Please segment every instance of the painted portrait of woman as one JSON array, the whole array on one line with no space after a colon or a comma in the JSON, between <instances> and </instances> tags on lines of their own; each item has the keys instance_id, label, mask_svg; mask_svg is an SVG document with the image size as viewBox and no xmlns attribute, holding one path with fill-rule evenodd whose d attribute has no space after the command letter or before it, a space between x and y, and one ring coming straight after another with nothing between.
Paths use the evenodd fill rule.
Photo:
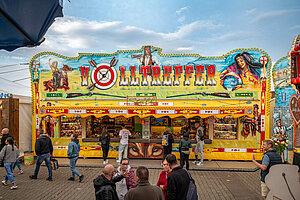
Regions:
<instances>
[{"instance_id":1,"label":"painted portrait of woman","mask_svg":"<svg viewBox=\"0 0 300 200\"><path fill-rule=\"evenodd\" d=\"M241 88L255 88L259 87L260 83L260 69L263 67L261 63L256 62L253 56L247 52L241 52L243 53L238 53L234 58L234 63L229 66L225 70L220 73L220 83L223 87L229 91L232 91Z\"/></svg>"}]
</instances>

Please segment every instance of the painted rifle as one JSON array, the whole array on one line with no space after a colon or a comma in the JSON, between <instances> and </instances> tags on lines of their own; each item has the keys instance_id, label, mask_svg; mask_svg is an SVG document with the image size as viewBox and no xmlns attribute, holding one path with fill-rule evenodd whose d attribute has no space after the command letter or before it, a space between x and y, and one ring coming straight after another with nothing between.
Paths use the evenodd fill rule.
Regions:
<instances>
[{"instance_id":1,"label":"painted rifle","mask_svg":"<svg viewBox=\"0 0 300 200\"><path fill-rule=\"evenodd\" d=\"M196 95L209 96L207 95L213 96L226 98L230 98L230 94L228 93L212 93L201 92L197 93L193 93L183 94L171 96L167 96L166 98L171 98L178 97L187 96Z\"/></svg>"},{"instance_id":2,"label":"painted rifle","mask_svg":"<svg viewBox=\"0 0 300 200\"><path fill-rule=\"evenodd\" d=\"M81 93L67 93L67 97L65 98L72 98L84 96L90 96L97 95L106 96L113 97L124 98L128 98L124 96L114 95L107 94L101 93L92 93L90 92L85 94Z\"/></svg>"}]
</instances>

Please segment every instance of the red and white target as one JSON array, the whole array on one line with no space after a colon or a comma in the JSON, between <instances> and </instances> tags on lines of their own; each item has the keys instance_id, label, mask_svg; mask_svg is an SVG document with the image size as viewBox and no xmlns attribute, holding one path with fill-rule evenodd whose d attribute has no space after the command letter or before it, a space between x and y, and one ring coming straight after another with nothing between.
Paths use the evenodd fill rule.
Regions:
<instances>
[{"instance_id":1,"label":"red and white target","mask_svg":"<svg viewBox=\"0 0 300 200\"><path fill-rule=\"evenodd\" d=\"M262 56L259 58L259 62L263 65L266 65L268 61L268 58L266 56Z\"/></svg>"},{"instance_id":2,"label":"red and white target","mask_svg":"<svg viewBox=\"0 0 300 200\"><path fill-rule=\"evenodd\" d=\"M117 72L115 68L113 67L110 68L110 65L106 63L102 63L97 65L97 68L94 68L91 72L91 79L92 83L95 83L95 87L101 90L105 90L110 88L116 83L117 79Z\"/></svg>"}]
</instances>

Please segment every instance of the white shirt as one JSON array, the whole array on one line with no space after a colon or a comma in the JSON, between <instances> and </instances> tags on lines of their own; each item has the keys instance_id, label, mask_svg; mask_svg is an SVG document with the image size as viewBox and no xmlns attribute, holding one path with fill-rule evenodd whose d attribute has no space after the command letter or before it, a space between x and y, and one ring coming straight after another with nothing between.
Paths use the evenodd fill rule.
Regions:
<instances>
[{"instance_id":1,"label":"white shirt","mask_svg":"<svg viewBox=\"0 0 300 200\"><path fill-rule=\"evenodd\" d=\"M131 135L130 131L126 129L121 129L123 130L120 130L119 136L121 136L121 138L120 143L123 144L128 144L129 135L130 137Z\"/></svg>"}]
</instances>

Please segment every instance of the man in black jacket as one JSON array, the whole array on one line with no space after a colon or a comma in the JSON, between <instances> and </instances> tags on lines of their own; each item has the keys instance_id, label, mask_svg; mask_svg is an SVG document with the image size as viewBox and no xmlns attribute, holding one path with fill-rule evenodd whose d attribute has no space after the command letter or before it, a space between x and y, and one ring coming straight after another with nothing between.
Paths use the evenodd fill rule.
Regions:
<instances>
[{"instance_id":1,"label":"man in black jacket","mask_svg":"<svg viewBox=\"0 0 300 200\"><path fill-rule=\"evenodd\" d=\"M8 137L12 137L9 135L9 129L7 128L3 128L2 131L2 138L1 139L0 152L5 145L6 145L5 142Z\"/></svg>"},{"instance_id":2,"label":"man in black jacket","mask_svg":"<svg viewBox=\"0 0 300 200\"><path fill-rule=\"evenodd\" d=\"M166 160L169 164L170 168L172 169L172 173L167 177L167 199L170 200L186 200L186 198L188 191L190 180L190 179L186 171L181 167L177 164L177 160L175 155L174 154L171 154L167 155Z\"/></svg>"},{"instance_id":3,"label":"man in black jacket","mask_svg":"<svg viewBox=\"0 0 300 200\"><path fill-rule=\"evenodd\" d=\"M127 171L120 175L114 177L115 170L113 165L109 164L108 164L104 167L103 172L103 173L95 179L93 180L95 191L96 200L119 200L116 190L116 187L115 183L121 181L122 179L128 175L128 173Z\"/></svg>"},{"instance_id":4,"label":"man in black jacket","mask_svg":"<svg viewBox=\"0 0 300 200\"><path fill-rule=\"evenodd\" d=\"M50 157L52 156L53 150L53 146L50 138L46 135L44 133L42 129L40 129L38 130L39 138L36 140L35 149L37 156L36 166L35 168L34 175L28 176L32 179L37 179L38 171L39 173L40 166L44 160L48 169L49 174L47 179L45 180L52 181L52 169L50 163Z\"/></svg>"}]
</instances>

